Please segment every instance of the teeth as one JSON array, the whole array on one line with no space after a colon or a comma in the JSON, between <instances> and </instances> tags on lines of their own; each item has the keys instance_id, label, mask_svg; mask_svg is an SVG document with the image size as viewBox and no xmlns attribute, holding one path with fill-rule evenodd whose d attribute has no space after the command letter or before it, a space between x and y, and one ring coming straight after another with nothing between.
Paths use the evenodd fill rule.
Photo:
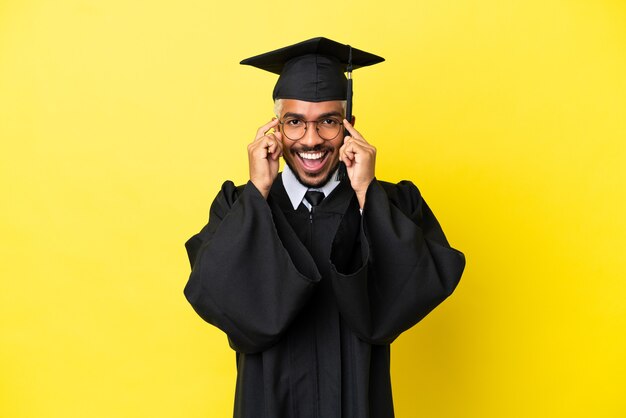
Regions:
<instances>
[{"instance_id":1,"label":"teeth","mask_svg":"<svg viewBox=\"0 0 626 418\"><path fill-rule=\"evenodd\" d=\"M320 152L314 153L310 153L300 152L302 153L298 153L301 158L311 160L321 159L323 157L324 153Z\"/></svg>"}]
</instances>

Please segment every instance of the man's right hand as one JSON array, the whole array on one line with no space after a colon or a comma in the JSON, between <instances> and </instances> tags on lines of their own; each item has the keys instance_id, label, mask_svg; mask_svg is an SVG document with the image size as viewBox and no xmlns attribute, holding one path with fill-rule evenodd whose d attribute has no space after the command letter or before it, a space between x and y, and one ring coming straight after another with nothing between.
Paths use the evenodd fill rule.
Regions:
<instances>
[{"instance_id":1,"label":"man's right hand","mask_svg":"<svg viewBox=\"0 0 626 418\"><path fill-rule=\"evenodd\" d=\"M255 139L248 147L249 166L250 178L252 182L262 195L266 198L273 183L278 174L279 166L279 159L282 155L282 135L277 129L272 133L267 133L271 128L276 128L279 122L277 118L272 118L272 120L258 129Z\"/></svg>"}]
</instances>

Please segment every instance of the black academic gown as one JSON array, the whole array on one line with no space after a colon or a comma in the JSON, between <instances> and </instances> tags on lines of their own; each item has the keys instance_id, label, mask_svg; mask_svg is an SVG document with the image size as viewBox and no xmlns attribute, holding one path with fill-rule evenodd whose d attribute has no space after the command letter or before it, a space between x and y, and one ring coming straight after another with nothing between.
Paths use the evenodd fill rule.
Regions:
<instances>
[{"instance_id":1,"label":"black academic gown","mask_svg":"<svg viewBox=\"0 0 626 418\"><path fill-rule=\"evenodd\" d=\"M226 333L237 358L237 379L234 417L242 418L385 418L394 416L390 378L390 344L398 335L418 322L455 289L465 265L463 254L450 247L437 221L414 185L409 182L392 184L374 180L367 191L365 207L361 216L356 196L345 180L310 213L302 204L294 212L279 175L266 201L251 182L238 188L228 180L213 203L208 224L186 243L192 269L184 294L200 316Z\"/></svg>"}]
</instances>

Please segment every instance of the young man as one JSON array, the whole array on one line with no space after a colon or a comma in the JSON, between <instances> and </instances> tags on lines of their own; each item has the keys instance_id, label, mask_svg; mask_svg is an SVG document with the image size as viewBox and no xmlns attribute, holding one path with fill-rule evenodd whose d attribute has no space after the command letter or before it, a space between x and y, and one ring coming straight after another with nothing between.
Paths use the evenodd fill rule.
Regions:
<instances>
[{"instance_id":1,"label":"young man","mask_svg":"<svg viewBox=\"0 0 626 418\"><path fill-rule=\"evenodd\" d=\"M460 279L465 263L463 254L449 246L440 226L413 183L389 184L375 179L375 148L351 125L351 85L343 72L382 61L380 57L320 37L241 61L280 74L273 96L277 117L260 128L248 149L250 181L239 188L227 180L213 203L208 224L186 244L193 269L184 293L200 317L224 331L236 353L238 371L234 416L249 418L361 418L394 417L390 378L390 343L450 295ZM277 172L281 155L287 164L283 173Z\"/></svg>"}]
</instances>

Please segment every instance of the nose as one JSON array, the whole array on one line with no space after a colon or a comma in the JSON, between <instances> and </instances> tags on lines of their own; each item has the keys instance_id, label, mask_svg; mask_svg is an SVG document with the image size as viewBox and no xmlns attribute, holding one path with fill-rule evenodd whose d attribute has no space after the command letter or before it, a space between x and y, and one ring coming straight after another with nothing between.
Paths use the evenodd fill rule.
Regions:
<instances>
[{"instance_id":1,"label":"nose","mask_svg":"<svg viewBox=\"0 0 626 418\"><path fill-rule=\"evenodd\" d=\"M325 142L319 135L316 123L314 122L306 121L307 127L305 134L299 141L302 145L304 145L309 147L313 147L317 145L321 144Z\"/></svg>"}]
</instances>

